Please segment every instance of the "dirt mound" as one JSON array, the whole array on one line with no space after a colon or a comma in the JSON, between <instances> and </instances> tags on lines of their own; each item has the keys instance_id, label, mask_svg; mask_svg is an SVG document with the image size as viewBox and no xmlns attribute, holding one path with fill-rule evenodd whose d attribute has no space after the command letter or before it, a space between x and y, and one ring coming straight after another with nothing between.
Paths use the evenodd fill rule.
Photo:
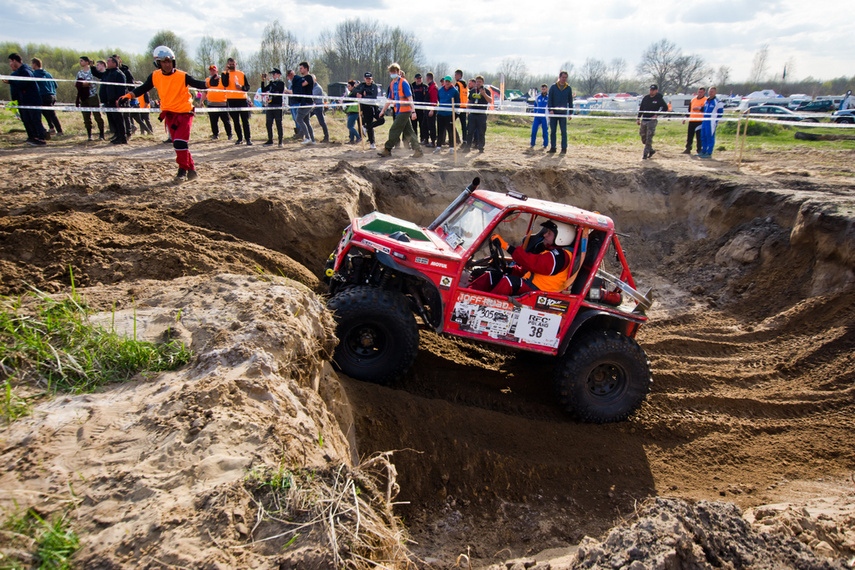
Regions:
<instances>
[{"instance_id":1,"label":"dirt mound","mask_svg":"<svg viewBox=\"0 0 855 570\"><path fill-rule=\"evenodd\" d=\"M157 284L142 282L140 290L154 293L137 299L135 308L103 315L105 323L147 339L182 337L197 355L191 365L182 370L111 387L98 394L61 397L37 406L32 417L21 419L5 429L0 462L5 467L0 478L4 513L33 505L43 516L70 508L73 529L83 537L78 559L86 568L176 566L278 567L287 557L278 552L268 561L258 555L270 552L246 546L251 539L267 538L255 533L257 506L240 484L252 469L319 469L351 465L351 447L345 435L350 426L338 422L347 419L347 405L327 362L334 344L331 319L318 299L303 287L276 277L273 282L222 274L216 277L175 279L168 291L156 292ZM121 292L111 288L100 294L120 296ZM309 544L316 546L324 542L316 536Z\"/></svg>"},{"instance_id":2,"label":"dirt mound","mask_svg":"<svg viewBox=\"0 0 855 570\"><path fill-rule=\"evenodd\" d=\"M744 520L738 507L730 503L700 501L694 504L672 499L657 498L642 507L633 519L616 527L601 541L585 537L572 557L547 562L535 568L604 570L618 568L633 570L740 568L767 569L789 568L804 570L844 568L841 564L819 557L802 543L784 535L760 533ZM521 560L518 568L529 567Z\"/></svg>"},{"instance_id":3,"label":"dirt mound","mask_svg":"<svg viewBox=\"0 0 855 570\"><path fill-rule=\"evenodd\" d=\"M25 283L46 291L56 291L71 284L72 274L78 286L134 282L141 279L171 280L183 276L225 271L275 274L298 281L312 288L316 288L319 280L305 268L284 255L251 243L237 240L228 234L205 229L182 222L163 212L105 208L94 212L68 211L38 215L34 214L0 217L0 295L22 291Z\"/></svg>"},{"instance_id":4,"label":"dirt mound","mask_svg":"<svg viewBox=\"0 0 855 570\"><path fill-rule=\"evenodd\" d=\"M791 502L795 483L848 475L852 465L855 351L853 198L850 153L771 153L755 156L738 176L731 164L667 157L640 167L635 147L602 149L581 147L564 159L522 154L513 145L491 147L484 155L383 161L352 147L328 146L272 151L193 141L200 179L180 186L168 184L174 172L172 149L136 138L125 150L81 145L9 153L9 169L0 180L0 293L21 292L28 282L52 291L68 286L70 265L79 284L117 284L85 292L95 306L148 313L154 337L171 327L203 354L193 367L176 375L46 404L40 415L9 428L2 457L5 470L0 488L71 497L66 481L83 500L74 511L87 537L83 560L109 565L263 565L245 546L256 510L240 488L247 469L279 460L320 469L378 451L394 450L402 491L397 512L405 516L419 556L437 566L450 566L460 553L469 552L476 566L578 543L584 535L598 536L635 511L636 503L664 494L691 500L727 499L742 507ZM591 427L570 422L554 400L550 385L552 361L423 333L416 367L396 385L385 388L342 379L356 414L351 426L343 403L327 367L317 364L332 343L316 300L302 289L280 293L280 284L209 276L222 272L291 276L310 287L349 218L377 209L420 223L429 223L476 174L484 187L570 203L614 217L638 283L655 288L658 301L639 337L653 364L654 384L649 400L627 423ZM304 568L330 561L321 536L307 533L296 546ZM271 558L288 542L270 540ZM324 402L306 386L316 381ZM25 505L34 495L14 495Z\"/></svg>"}]
</instances>

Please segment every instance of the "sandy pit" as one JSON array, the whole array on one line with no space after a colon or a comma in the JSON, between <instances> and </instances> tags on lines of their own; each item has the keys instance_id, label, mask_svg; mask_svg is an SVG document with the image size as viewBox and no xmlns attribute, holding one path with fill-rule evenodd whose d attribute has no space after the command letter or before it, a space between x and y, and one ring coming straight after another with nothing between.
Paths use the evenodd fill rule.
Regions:
<instances>
[{"instance_id":1,"label":"sandy pit","mask_svg":"<svg viewBox=\"0 0 855 570\"><path fill-rule=\"evenodd\" d=\"M277 534L271 522L256 526L259 497L246 482L249 471L265 466L358 474L362 460L390 450L401 492L394 498L416 565L450 569L465 554L474 568L852 567L855 554L855 421L855 198L852 151L799 149L751 154L737 173L735 152L704 163L663 148L652 161L639 161L639 148L573 148L565 159L529 153L504 141L476 155L387 158L347 145L236 148L226 141L191 143L200 178L175 186L171 148L145 136L120 149L70 140L45 149L6 149L0 184L0 295L18 295L30 285L58 295L69 290L71 276L92 307L126 328L134 313L146 339L178 334L195 352L186 368L87 394L43 400L28 417L0 430L0 503L4 516L28 505L45 514L69 509L83 545L75 560L84 568L191 567L325 568L338 559L320 525L306 530L296 542L259 540ZM626 422L599 426L571 422L552 396L550 360L422 332L420 353L410 374L388 387L357 382L335 373L328 362L335 342L319 279L323 264L351 217L378 210L427 225L476 174L486 190L512 190L605 213L614 218L636 280L658 299L638 339L651 360L654 382L648 401ZM707 541L710 519L741 551L722 549ZM668 540L669 549L631 549L633 544ZM766 559L760 543L785 556ZM680 520L659 527L645 520Z\"/></svg>"}]
</instances>

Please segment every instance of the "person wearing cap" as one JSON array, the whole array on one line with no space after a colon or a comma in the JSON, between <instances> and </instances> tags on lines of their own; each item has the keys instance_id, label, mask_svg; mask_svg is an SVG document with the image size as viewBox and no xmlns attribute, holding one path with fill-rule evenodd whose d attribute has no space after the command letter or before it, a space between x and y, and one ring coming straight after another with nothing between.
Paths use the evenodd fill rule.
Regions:
<instances>
[{"instance_id":1,"label":"person wearing cap","mask_svg":"<svg viewBox=\"0 0 855 570\"><path fill-rule=\"evenodd\" d=\"M427 104L429 100L428 95L428 87L423 81L421 73L417 73L414 77L414 81L411 87L413 94L413 100L417 105L422 106ZM425 109L416 108L416 120L413 121L413 128L423 145L427 143L427 137L425 121L427 112Z\"/></svg>"},{"instance_id":2,"label":"person wearing cap","mask_svg":"<svg viewBox=\"0 0 855 570\"><path fill-rule=\"evenodd\" d=\"M535 149L538 130L542 128L543 149L546 149L548 145L548 125L547 118L548 96L548 85L544 82L541 86L541 94L536 98L533 111L534 119L531 134L530 146L531 150Z\"/></svg>"},{"instance_id":3,"label":"person wearing cap","mask_svg":"<svg viewBox=\"0 0 855 570\"><path fill-rule=\"evenodd\" d=\"M195 113L189 88L204 90L209 86L205 81L195 79L187 73L177 69L174 52L166 46L158 46L154 51L154 62L156 69L144 82L122 97L127 100L138 97L156 88L160 99L160 119L164 122L171 136L179 168L175 178L176 182L195 179L197 175L194 162L189 151L189 141L193 118Z\"/></svg>"},{"instance_id":4,"label":"person wearing cap","mask_svg":"<svg viewBox=\"0 0 855 570\"><path fill-rule=\"evenodd\" d=\"M473 280L469 288L481 291L488 291L498 295L508 295L515 296L531 291L559 292L567 288L573 266L573 254L566 249L573 246L576 235L576 227L566 223L547 220L541 223L541 232L524 240L525 247L510 246L498 233L491 236L493 246L509 252L514 263L505 273L497 269L488 270ZM585 251L587 243L587 233L583 233L579 249L580 254Z\"/></svg>"},{"instance_id":5,"label":"person wearing cap","mask_svg":"<svg viewBox=\"0 0 855 570\"><path fill-rule=\"evenodd\" d=\"M437 143L434 152L440 152L447 136L449 148L454 148L455 143L452 107L460 104L460 95L457 89L453 86L451 76L445 76L442 81L442 86L437 90L438 104L437 116L438 134Z\"/></svg>"},{"instance_id":6,"label":"person wearing cap","mask_svg":"<svg viewBox=\"0 0 855 570\"><path fill-rule=\"evenodd\" d=\"M263 145L268 146L273 146L273 124L275 123L278 136L278 145L283 147L283 132L282 117L283 97L286 87L284 81L281 80L282 74L280 70L274 67L269 73L273 80L266 84L268 78L268 74L261 74L261 89L262 93L270 93L270 95L265 112L266 118L266 127L268 139Z\"/></svg>"},{"instance_id":7,"label":"person wearing cap","mask_svg":"<svg viewBox=\"0 0 855 570\"><path fill-rule=\"evenodd\" d=\"M236 61L232 58L228 58L226 69L219 78L226 93L226 100L227 106L230 110L230 115L234 128L234 133L237 139L235 144L239 145L245 140L248 146L252 145L249 119L251 112L247 109L250 105L246 94L249 90L250 86L243 72L236 69ZM244 128L241 132L241 123Z\"/></svg>"},{"instance_id":8,"label":"person wearing cap","mask_svg":"<svg viewBox=\"0 0 855 570\"><path fill-rule=\"evenodd\" d=\"M217 66L212 64L208 67L209 77L205 80L208 88L204 93L204 103L208 109L208 114L212 132L211 140L218 140L219 136L218 122L222 121L223 127L227 136L228 140L232 140L232 130L231 123L227 107L227 99L226 94L219 79Z\"/></svg>"},{"instance_id":9,"label":"person wearing cap","mask_svg":"<svg viewBox=\"0 0 855 570\"><path fill-rule=\"evenodd\" d=\"M413 157L417 158L422 156L419 140L412 126L412 122L416 117L416 113L412 104L413 98L409 83L401 75L400 65L393 63L387 68L391 78L390 89L390 97L381 112L381 117L390 106L394 104L395 116L390 130L388 139L379 155L385 157L391 156L392 150L398 143L399 139L403 138L410 141L411 147L414 152Z\"/></svg>"},{"instance_id":10,"label":"person wearing cap","mask_svg":"<svg viewBox=\"0 0 855 570\"><path fill-rule=\"evenodd\" d=\"M75 86L77 90L76 106L87 108L100 108L101 104L98 94L96 81L91 69L91 59L87 56L80 56L79 61L79 65L81 69L77 72ZM104 140L104 122L99 111L82 111L84 125L88 136L88 140L92 141L92 114L99 129L99 140Z\"/></svg>"},{"instance_id":11,"label":"person wearing cap","mask_svg":"<svg viewBox=\"0 0 855 570\"><path fill-rule=\"evenodd\" d=\"M643 159L651 158L656 151L652 147L652 142L658 121L657 116L658 113L668 111L668 105L662 96L658 91L658 85L651 84L649 90L649 94L645 95L640 104L637 119L637 123L640 127L639 134L644 145Z\"/></svg>"},{"instance_id":12,"label":"person wearing cap","mask_svg":"<svg viewBox=\"0 0 855 570\"><path fill-rule=\"evenodd\" d=\"M385 123L385 118L379 113L379 109L376 105L360 103L360 107L362 115L363 128L370 144L370 149L376 149L375 140L374 129L379 126ZM373 74L367 71L364 75L364 81L355 89L356 97L360 99L376 100L379 94L379 87L373 80Z\"/></svg>"}]
</instances>

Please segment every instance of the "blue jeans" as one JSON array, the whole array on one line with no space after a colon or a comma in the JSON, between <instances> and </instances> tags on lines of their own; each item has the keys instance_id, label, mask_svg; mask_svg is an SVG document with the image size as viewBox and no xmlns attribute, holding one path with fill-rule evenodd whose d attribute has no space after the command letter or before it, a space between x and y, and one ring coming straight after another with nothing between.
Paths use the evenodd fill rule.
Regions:
<instances>
[{"instance_id":1,"label":"blue jeans","mask_svg":"<svg viewBox=\"0 0 855 570\"><path fill-rule=\"evenodd\" d=\"M560 125L561 135L561 146L562 150L566 150L568 145L567 138L567 120L565 116L558 117L556 116L551 116L549 120L550 139L552 148L556 148L557 128Z\"/></svg>"},{"instance_id":2,"label":"blue jeans","mask_svg":"<svg viewBox=\"0 0 855 570\"><path fill-rule=\"evenodd\" d=\"M536 144L538 129L542 129L543 141L543 147L546 148L548 144L548 127L546 117L542 116L534 117L534 120L531 132L531 145L533 148Z\"/></svg>"},{"instance_id":3,"label":"blue jeans","mask_svg":"<svg viewBox=\"0 0 855 570\"><path fill-rule=\"evenodd\" d=\"M347 113L347 126L350 137L349 141L354 142L358 141L362 138L355 126L358 122L358 113Z\"/></svg>"}]
</instances>

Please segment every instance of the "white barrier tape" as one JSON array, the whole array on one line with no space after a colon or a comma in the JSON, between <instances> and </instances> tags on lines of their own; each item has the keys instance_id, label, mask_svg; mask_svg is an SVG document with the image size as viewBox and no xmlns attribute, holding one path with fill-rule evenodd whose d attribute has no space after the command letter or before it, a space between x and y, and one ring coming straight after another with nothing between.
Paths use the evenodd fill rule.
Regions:
<instances>
[{"instance_id":1,"label":"white barrier tape","mask_svg":"<svg viewBox=\"0 0 855 570\"><path fill-rule=\"evenodd\" d=\"M574 109L574 115L548 115L524 111L462 108L455 107L454 111L456 115L467 114L482 114L500 116L513 116L529 118L570 118L600 120L621 119L636 120L638 111ZM850 129L855 128L855 124L847 123L801 121L791 121L776 119L777 115L765 114L740 115L726 115L718 118L716 123L747 121L814 128ZM162 110L156 107L138 108L128 106L120 107L76 107L68 105L44 106L34 106L12 105L8 102L0 101L0 109L15 109L48 110L64 112L144 113L159 114ZM280 109L286 112L302 106L260 107L254 106L242 107L194 107L195 114L203 114L213 112L239 112L262 113L267 110ZM671 116L657 116L657 120L669 122L689 120L684 112L663 112L656 115L673 115ZM406 103L402 103L421 110L451 112L451 107L441 107L423 103ZM382 106L387 101L375 99L359 99L347 98L362 105ZM333 110L337 107L346 106L340 97L316 96L332 103L329 107ZM709 122L711 118L707 117L696 122ZM814 117L816 115L799 115ZM398 104L393 101L392 105Z\"/></svg>"}]
</instances>

